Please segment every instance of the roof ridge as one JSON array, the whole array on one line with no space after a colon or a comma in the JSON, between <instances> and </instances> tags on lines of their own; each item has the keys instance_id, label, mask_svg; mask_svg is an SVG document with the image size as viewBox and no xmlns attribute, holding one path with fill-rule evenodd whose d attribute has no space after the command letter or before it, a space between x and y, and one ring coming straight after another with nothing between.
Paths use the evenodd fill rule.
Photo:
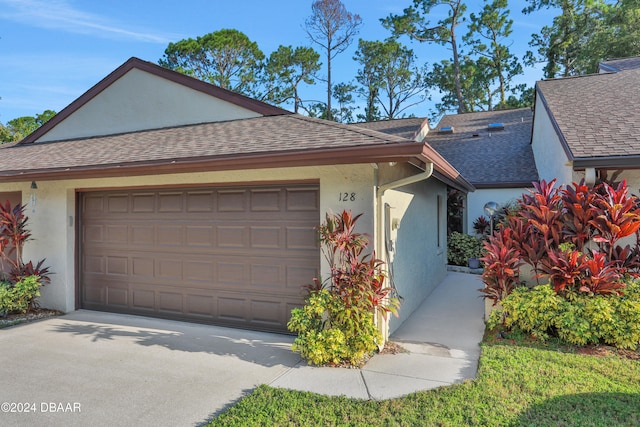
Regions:
<instances>
[{"instance_id":1,"label":"roof ridge","mask_svg":"<svg viewBox=\"0 0 640 427\"><path fill-rule=\"evenodd\" d=\"M409 139L386 133L368 129L366 128L356 126L358 125L345 124L317 118L310 117L298 114L292 114L285 117L306 121L311 121L328 126L340 128L347 131L388 141L392 143L401 142L416 142Z\"/></svg>"}]
</instances>

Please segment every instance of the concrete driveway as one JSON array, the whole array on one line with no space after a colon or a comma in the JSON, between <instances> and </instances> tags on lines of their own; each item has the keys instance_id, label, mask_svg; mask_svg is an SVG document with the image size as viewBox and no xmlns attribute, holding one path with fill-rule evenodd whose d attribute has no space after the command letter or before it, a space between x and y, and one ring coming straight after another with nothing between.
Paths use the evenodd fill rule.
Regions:
<instances>
[{"instance_id":1,"label":"concrete driveway","mask_svg":"<svg viewBox=\"0 0 640 427\"><path fill-rule=\"evenodd\" d=\"M274 334L81 310L64 316L0 330L0 406L0 425L23 426L45 425L50 426L190 426L196 426L205 422L260 384L271 382L299 362L300 358L289 349L294 337Z\"/></svg>"}]
</instances>

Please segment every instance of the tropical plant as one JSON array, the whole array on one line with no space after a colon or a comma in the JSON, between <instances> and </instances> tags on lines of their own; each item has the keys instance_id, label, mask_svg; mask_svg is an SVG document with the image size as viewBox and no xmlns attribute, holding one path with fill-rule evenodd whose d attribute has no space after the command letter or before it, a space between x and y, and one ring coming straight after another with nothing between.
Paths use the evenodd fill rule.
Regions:
<instances>
[{"instance_id":1,"label":"tropical plant","mask_svg":"<svg viewBox=\"0 0 640 427\"><path fill-rule=\"evenodd\" d=\"M640 212L638 198L629 194L625 180L614 187L604 182L591 188L582 182L565 187L555 187L555 179L549 182L543 181L534 184L534 190L519 199L520 209L513 212L500 227L499 239L493 239L486 248L488 260L485 264L485 295L496 303L513 289L501 275L498 281L486 266L500 258L505 263L505 256L516 255L533 269L535 278L549 281L555 292L569 298L575 293L596 294L620 294L625 287L622 279L626 276L638 277L639 255L638 244L621 246L621 239L631 237L640 230ZM517 283L519 273L515 270L511 282ZM508 275L510 270L506 269L501 273Z\"/></svg>"},{"instance_id":2,"label":"tropical plant","mask_svg":"<svg viewBox=\"0 0 640 427\"><path fill-rule=\"evenodd\" d=\"M489 221L483 216L479 216L473 223L473 228L475 233L480 236L486 236L490 234L490 229L491 225Z\"/></svg>"},{"instance_id":3,"label":"tropical plant","mask_svg":"<svg viewBox=\"0 0 640 427\"><path fill-rule=\"evenodd\" d=\"M356 232L356 223L362 214L354 216L350 211L344 211L340 214L327 214L325 221L318 229L323 254L330 268L330 276L323 282L316 279L314 286L310 286L310 295L304 307L292 310L291 319L288 324L289 331L299 333L293 344L293 350L298 352L311 363L320 365L346 363L357 365L369 354L382 344L382 337L375 326L374 315L378 309L385 317L389 313L396 314L399 307L399 301L391 287L385 286L386 275L382 270L383 262L375 257L375 253L363 254L369 243L367 235Z\"/></svg>"},{"instance_id":4,"label":"tropical plant","mask_svg":"<svg viewBox=\"0 0 640 427\"><path fill-rule=\"evenodd\" d=\"M3 287L13 288L19 285L24 287L24 279L31 277L37 277L39 284L49 283L49 268L44 266L44 259L35 264L31 261L25 263L23 259L23 248L25 243L30 240L31 234L27 227L28 218L24 213L26 205L18 204L13 208L8 200L4 205L0 203L0 263ZM35 305L36 292L22 292L18 290L9 290L4 296L11 295L16 296L15 291L20 293L20 301L24 300L25 295L30 295L27 307ZM22 305L19 306L22 311Z\"/></svg>"},{"instance_id":5,"label":"tropical plant","mask_svg":"<svg viewBox=\"0 0 640 427\"><path fill-rule=\"evenodd\" d=\"M519 275L519 268L522 264L520 252L513 237L513 231L508 228L503 228L502 230L490 237L484 243L484 255L481 259L484 265L482 277L485 285L480 291L484 294L484 297L493 301L493 305L498 304L516 288L520 284Z\"/></svg>"},{"instance_id":6,"label":"tropical plant","mask_svg":"<svg viewBox=\"0 0 640 427\"><path fill-rule=\"evenodd\" d=\"M472 258L477 258L478 260L481 256L482 246L481 240L474 236L472 236L464 233L454 232L448 237L447 246L447 256L449 264L461 266L467 266L468 260Z\"/></svg>"}]
</instances>

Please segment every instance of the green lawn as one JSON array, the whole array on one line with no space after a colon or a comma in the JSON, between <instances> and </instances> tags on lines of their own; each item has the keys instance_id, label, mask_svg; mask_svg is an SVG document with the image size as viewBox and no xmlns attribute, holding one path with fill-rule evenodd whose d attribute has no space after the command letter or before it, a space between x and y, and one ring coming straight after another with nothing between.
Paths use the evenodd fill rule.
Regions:
<instances>
[{"instance_id":1,"label":"green lawn","mask_svg":"<svg viewBox=\"0 0 640 427\"><path fill-rule=\"evenodd\" d=\"M261 386L212 422L211 426L475 426L640 426L640 361L612 355L601 357L582 355L552 347L543 348L502 342L483 343L478 378L461 384L413 394L402 398L379 402L330 397L310 393L285 390Z\"/></svg>"}]
</instances>

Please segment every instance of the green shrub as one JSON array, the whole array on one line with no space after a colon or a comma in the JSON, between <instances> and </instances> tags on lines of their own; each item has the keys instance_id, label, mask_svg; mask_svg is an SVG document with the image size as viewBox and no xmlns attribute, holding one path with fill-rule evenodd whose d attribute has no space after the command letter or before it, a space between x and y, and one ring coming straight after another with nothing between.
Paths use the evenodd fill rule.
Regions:
<instances>
[{"instance_id":1,"label":"green shrub","mask_svg":"<svg viewBox=\"0 0 640 427\"><path fill-rule=\"evenodd\" d=\"M552 334L556 335L565 342L576 345L604 343L621 348L636 349L640 343L640 282L630 282L625 288L622 295L610 294L609 295L576 293L566 298L559 296L549 284L534 287L530 289L523 287L516 289L502 301L502 310L492 312L488 326L495 326L502 320L505 327L517 328L544 340Z\"/></svg>"},{"instance_id":2,"label":"green shrub","mask_svg":"<svg viewBox=\"0 0 640 427\"><path fill-rule=\"evenodd\" d=\"M468 258L480 258L481 254L482 246L481 240L476 237L467 234L456 232L454 232L449 235L447 245L447 255L449 264L461 266L467 266Z\"/></svg>"},{"instance_id":3,"label":"green shrub","mask_svg":"<svg viewBox=\"0 0 640 427\"><path fill-rule=\"evenodd\" d=\"M41 284L39 276L27 276L13 285L7 282L0 282L0 317L12 313L25 313L35 298L40 296L39 288Z\"/></svg>"},{"instance_id":4,"label":"green shrub","mask_svg":"<svg viewBox=\"0 0 640 427\"><path fill-rule=\"evenodd\" d=\"M292 347L293 351L299 352L303 358L315 365L338 365L345 361L353 365L358 365L367 355L372 353L382 341L382 337L374 323L373 311L354 314L355 307L346 307L343 300L337 295L324 289L311 293L304 307L292 310L291 318L288 324L289 330L298 333Z\"/></svg>"},{"instance_id":5,"label":"green shrub","mask_svg":"<svg viewBox=\"0 0 640 427\"><path fill-rule=\"evenodd\" d=\"M374 253L365 254L364 251L369 243L367 236L355 231L356 223L362 214L353 216L351 212L344 211L340 214L327 214L325 223L318 228L322 252L330 267L330 275L323 283L314 278L315 286L310 286L310 295L304 307L292 310L291 318L287 326L290 331L299 333L291 348L311 363L317 365L331 364L336 365L344 363L358 365L382 343L383 339L375 324L374 315L377 312L385 316L389 313L397 313L399 302L394 289L385 285L386 275L382 269L384 262L376 258Z\"/></svg>"}]
</instances>

